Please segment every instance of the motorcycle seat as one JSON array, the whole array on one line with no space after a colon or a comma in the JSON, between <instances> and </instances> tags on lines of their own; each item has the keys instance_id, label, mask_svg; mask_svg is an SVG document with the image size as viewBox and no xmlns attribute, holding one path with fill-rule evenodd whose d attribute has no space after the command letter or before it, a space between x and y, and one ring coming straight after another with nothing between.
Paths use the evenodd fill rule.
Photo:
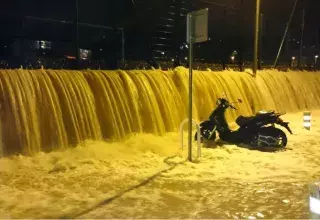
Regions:
<instances>
[{"instance_id":1,"label":"motorcycle seat","mask_svg":"<svg viewBox=\"0 0 320 220\"><path fill-rule=\"evenodd\" d=\"M241 127L243 127L247 125L254 117L255 116L250 116L248 117L244 116L240 116L236 119L236 123Z\"/></svg>"},{"instance_id":2,"label":"motorcycle seat","mask_svg":"<svg viewBox=\"0 0 320 220\"><path fill-rule=\"evenodd\" d=\"M255 114L259 116L260 115L265 115L273 113L273 111L262 111L262 110L258 112Z\"/></svg>"}]
</instances>

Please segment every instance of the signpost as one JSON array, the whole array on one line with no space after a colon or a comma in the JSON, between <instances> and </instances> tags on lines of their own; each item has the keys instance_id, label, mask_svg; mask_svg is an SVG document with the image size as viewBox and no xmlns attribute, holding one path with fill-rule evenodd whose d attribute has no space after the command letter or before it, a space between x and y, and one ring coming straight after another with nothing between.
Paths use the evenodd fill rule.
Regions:
<instances>
[{"instance_id":1,"label":"signpost","mask_svg":"<svg viewBox=\"0 0 320 220\"><path fill-rule=\"evenodd\" d=\"M188 12L187 19L187 41L189 44L189 103L188 120L189 118L188 125L188 157L189 161L192 161L192 112L193 94L192 96L193 85L192 80L193 82L193 74L192 70L193 64L193 44L196 43L204 42L208 40L208 9L206 8L201 10L189 13Z\"/></svg>"}]
</instances>

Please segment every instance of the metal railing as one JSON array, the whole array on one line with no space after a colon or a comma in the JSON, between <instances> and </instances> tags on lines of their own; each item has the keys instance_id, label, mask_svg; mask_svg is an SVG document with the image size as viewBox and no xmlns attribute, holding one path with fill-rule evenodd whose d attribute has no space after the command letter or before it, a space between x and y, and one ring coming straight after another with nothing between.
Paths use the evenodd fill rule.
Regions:
<instances>
[{"instance_id":1,"label":"metal railing","mask_svg":"<svg viewBox=\"0 0 320 220\"><path fill-rule=\"evenodd\" d=\"M197 144L198 148L197 153L197 158L200 158L201 156L201 142L200 127L196 121L194 120L192 120L192 124L196 126L197 130ZM188 118L183 121L182 122L180 125L180 129L181 145L181 149L182 151L184 147L183 134L184 125L187 123L188 123L189 119Z\"/></svg>"}]
</instances>

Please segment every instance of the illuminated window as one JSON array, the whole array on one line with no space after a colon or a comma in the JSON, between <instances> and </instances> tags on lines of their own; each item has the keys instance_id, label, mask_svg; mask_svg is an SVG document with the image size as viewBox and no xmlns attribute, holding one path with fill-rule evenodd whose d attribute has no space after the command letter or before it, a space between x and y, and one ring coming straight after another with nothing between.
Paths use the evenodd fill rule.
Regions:
<instances>
[{"instance_id":1,"label":"illuminated window","mask_svg":"<svg viewBox=\"0 0 320 220\"><path fill-rule=\"evenodd\" d=\"M33 44L33 48L36 49L49 49L49 51L52 47L52 42L48 41L34 41Z\"/></svg>"},{"instance_id":2,"label":"illuminated window","mask_svg":"<svg viewBox=\"0 0 320 220\"><path fill-rule=\"evenodd\" d=\"M92 54L91 50L83 49L81 49L79 50L80 54L80 59L85 60L90 60L91 58L91 54Z\"/></svg>"}]
</instances>

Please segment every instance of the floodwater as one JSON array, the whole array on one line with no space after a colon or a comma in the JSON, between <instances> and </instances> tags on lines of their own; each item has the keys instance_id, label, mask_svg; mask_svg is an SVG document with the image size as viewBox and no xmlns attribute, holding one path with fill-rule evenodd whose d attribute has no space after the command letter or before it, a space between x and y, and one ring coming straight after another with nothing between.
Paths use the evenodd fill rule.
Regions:
<instances>
[{"instance_id":1,"label":"floodwater","mask_svg":"<svg viewBox=\"0 0 320 220\"><path fill-rule=\"evenodd\" d=\"M309 131L302 128L302 112L282 117L290 122L294 135L288 135L288 147L286 151L276 152L262 152L229 145L202 147L202 157L193 163L186 162L187 148L181 151L179 133L169 133L161 137L148 134L134 135L125 141L116 143L87 142L75 148L48 153L40 153L32 157L16 156L0 159L0 218L160 218L309 218L308 184L320 180L320 111L312 111L312 129ZM196 147L194 143L194 155L196 155Z\"/></svg>"}]
</instances>

